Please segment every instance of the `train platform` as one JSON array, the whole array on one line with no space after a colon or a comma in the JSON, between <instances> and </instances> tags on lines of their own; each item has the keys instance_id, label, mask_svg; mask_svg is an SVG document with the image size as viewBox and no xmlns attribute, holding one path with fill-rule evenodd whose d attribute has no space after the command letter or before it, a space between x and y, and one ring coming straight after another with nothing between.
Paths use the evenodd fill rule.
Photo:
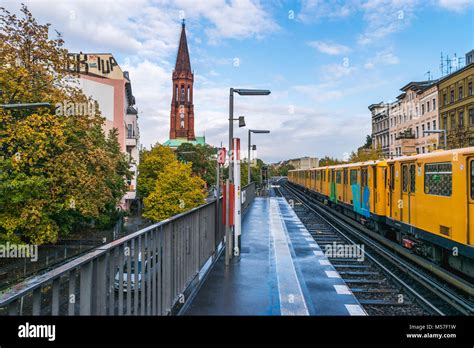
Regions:
<instances>
[{"instance_id":1,"label":"train platform","mask_svg":"<svg viewBox=\"0 0 474 348\"><path fill-rule=\"evenodd\" d=\"M242 246L240 262L225 266L224 253L218 259L201 287L186 309L183 315L326 315L330 316L367 315L350 290L296 215L285 199L280 197L256 197L242 221Z\"/></svg>"}]
</instances>

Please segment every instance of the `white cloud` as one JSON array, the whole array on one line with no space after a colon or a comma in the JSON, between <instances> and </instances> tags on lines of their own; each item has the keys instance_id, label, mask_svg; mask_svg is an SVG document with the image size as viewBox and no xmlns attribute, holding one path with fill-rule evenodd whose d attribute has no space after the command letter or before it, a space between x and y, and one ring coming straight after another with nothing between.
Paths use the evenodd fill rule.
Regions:
<instances>
[{"instance_id":1,"label":"white cloud","mask_svg":"<svg viewBox=\"0 0 474 348\"><path fill-rule=\"evenodd\" d=\"M388 51L381 51L376 53L374 57L369 59L363 66L367 69L372 69L376 67L376 66L393 65L399 64L399 62L400 62L398 57L392 53Z\"/></svg>"},{"instance_id":2,"label":"white cloud","mask_svg":"<svg viewBox=\"0 0 474 348\"><path fill-rule=\"evenodd\" d=\"M213 25L205 30L211 42L216 42L222 39L241 39L251 37L261 38L271 33L280 29L278 25L272 18L270 12L262 7L257 1L245 0L233 0L229 2L222 0L194 1L183 0L176 0L175 5L185 9L191 6L193 8L185 14L191 19L198 19L201 17L209 21Z\"/></svg>"},{"instance_id":3,"label":"white cloud","mask_svg":"<svg viewBox=\"0 0 474 348\"><path fill-rule=\"evenodd\" d=\"M358 6L359 0L348 1L338 0L334 0L330 2L323 0L303 0L301 6L300 10L297 17L301 21L307 23L317 21L324 18L333 19L339 19L344 18L352 14L354 9Z\"/></svg>"},{"instance_id":4,"label":"white cloud","mask_svg":"<svg viewBox=\"0 0 474 348\"><path fill-rule=\"evenodd\" d=\"M445 9L456 12L462 12L469 7L474 5L474 2L471 0L439 0L438 3L439 6Z\"/></svg>"},{"instance_id":5,"label":"white cloud","mask_svg":"<svg viewBox=\"0 0 474 348\"><path fill-rule=\"evenodd\" d=\"M363 33L358 36L358 43L362 45L377 44L383 44L388 37L392 34L401 31L409 25L414 15L415 9L418 3L418 0L368 0L361 5L361 9L366 23L366 27Z\"/></svg>"},{"instance_id":6,"label":"white cloud","mask_svg":"<svg viewBox=\"0 0 474 348\"><path fill-rule=\"evenodd\" d=\"M342 78L342 77L346 77L350 75L356 71L355 67L349 65L349 60L346 65L342 63L340 64L335 64L337 63L324 65L320 68L321 74L321 79L327 81L336 81Z\"/></svg>"},{"instance_id":7,"label":"white cloud","mask_svg":"<svg viewBox=\"0 0 474 348\"><path fill-rule=\"evenodd\" d=\"M319 52L331 55L338 55L345 54L349 52L350 52L350 48L346 46L339 44L331 42L317 41L312 41L307 43L311 47L316 48Z\"/></svg>"}]
</instances>

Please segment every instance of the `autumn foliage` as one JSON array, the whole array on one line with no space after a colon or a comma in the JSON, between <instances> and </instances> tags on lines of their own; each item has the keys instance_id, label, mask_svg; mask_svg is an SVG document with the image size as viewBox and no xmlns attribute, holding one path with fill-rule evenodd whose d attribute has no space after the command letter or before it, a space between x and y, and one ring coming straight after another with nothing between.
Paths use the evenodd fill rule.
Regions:
<instances>
[{"instance_id":1,"label":"autumn foliage","mask_svg":"<svg viewBox=\"0 0 474 348\"><path fill-rule=\"evenodd\" d=\"M120 150L115 130L106 136L103 131L104 120L97 106L93 114L68 116L55 114L54 106L58 103L93 103L74 84L74 76L66 70L68 53L60 36L50 39L50 24L38 24L27 8L23 5L21 18L0 7L0 104L39 103L49 102L52 107L6 109L0 107L0 241L28 242L37 244L54 243L59 238L84 225L100 227L113 221L118 203L126 189L124 178L130 176L127 160Z\"/></svg>"},{"instance_id":2,"label":"autumn foliage","mask_svg":"<svg viewBox=\"0 0 474 348\"><path fill-rule=\"evenodd\" d=\"M205 203L206 192L204 188L206 182L198 176L193 174L192 163L183 163L177 159L174 152L168 147L157 144L150 150L142 150L139 167L138 188L139 193L143 199L144 207L143 216L154 221L160 221L191 209Z\"/></svg>"}]
</instances>

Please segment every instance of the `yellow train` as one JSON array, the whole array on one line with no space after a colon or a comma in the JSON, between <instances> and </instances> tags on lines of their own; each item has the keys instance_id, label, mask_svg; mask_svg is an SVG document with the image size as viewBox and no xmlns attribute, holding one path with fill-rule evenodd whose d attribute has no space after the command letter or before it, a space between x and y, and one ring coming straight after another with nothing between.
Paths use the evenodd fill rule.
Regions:
<instances>
[{"instance_id":1,"label":"yellow train","mask_svg":"<svg viewBox=\"0 0 474 348\"><path fill-rule=\"evenodd\" d=\"M336 165L303 170L291 170L288 174L288 181L300 186L310 192L320 201L360 222L369 228L397 241L404 246L438 263L446 264L474 278L474 147L466 148L444 151L439 150L431 153L399 157L395 159Z\"/></svg>"}]
</instances>

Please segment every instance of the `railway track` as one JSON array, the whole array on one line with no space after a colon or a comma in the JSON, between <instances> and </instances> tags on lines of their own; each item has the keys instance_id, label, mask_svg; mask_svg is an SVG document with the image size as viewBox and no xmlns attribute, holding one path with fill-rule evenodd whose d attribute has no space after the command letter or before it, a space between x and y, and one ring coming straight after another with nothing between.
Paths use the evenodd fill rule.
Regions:
<instances>
[{"instance_id":1,"label":"railway track","mask_svg":"<svg viewBox=\"0 0 474 348\"><path fill-rule=\"evenodd\" d=\"M474 315L474 310L472 300L468 295L464 295L435 276L426 272L393 252L354 227L342 221L329 212L310 196L286 182L279 181L281 187L275 187L276 193L291 202L297 215L324 252L328 247L334 250L342 250L347 246L352 246L362 250L364 256L363 261L338 255L329 255L329 259L369 315Z\"/></svg>"}]
</instances>

